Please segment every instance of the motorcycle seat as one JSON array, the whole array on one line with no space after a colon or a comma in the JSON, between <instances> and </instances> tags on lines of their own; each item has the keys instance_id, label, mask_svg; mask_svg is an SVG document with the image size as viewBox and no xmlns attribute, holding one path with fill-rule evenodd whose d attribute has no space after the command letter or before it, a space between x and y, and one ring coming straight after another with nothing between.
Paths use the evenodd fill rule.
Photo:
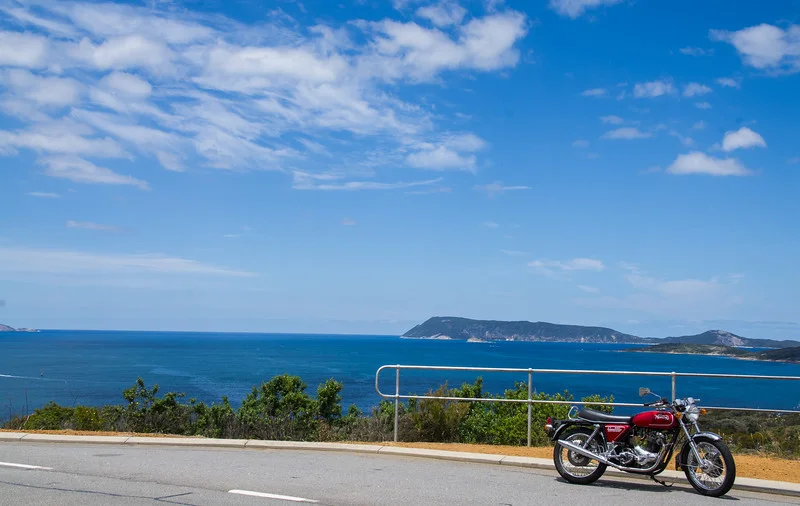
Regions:
<instances>
[{"instance_id":1,"label":"motorcycle seat","mask_svg":"<svg viewBox=\"0 0 800 506\"><path fill-rule=\"evenodd\" d=\"M631 424L632 416L616 416L585 408L583 408L577 413L577 417L593 422L617 424Z\"/></svg>"}]
</instances>

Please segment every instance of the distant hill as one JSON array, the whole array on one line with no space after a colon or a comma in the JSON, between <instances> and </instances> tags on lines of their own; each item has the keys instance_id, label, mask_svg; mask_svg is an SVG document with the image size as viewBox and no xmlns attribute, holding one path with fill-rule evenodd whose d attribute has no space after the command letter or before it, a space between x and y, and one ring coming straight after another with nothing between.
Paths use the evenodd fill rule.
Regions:
<instances>
[{"instance_id":1,"label":"distant hill","mask_svg":"<svg viewBox=\"0 0 800 506\"><path fill-rule=\"evenodd\" d=\"M404 333L403 337L412 338L447 338L459 340L477 340L496 341L500 340L546 342L573 342L638 344L656 342L652 339L639 337L623 333L610 328L555 324L546 322L475 320L456 317L434 317Z\"/></svg>"},{"instance_id":2,"label":"distant hill","mask_svg":"<svg viewBox=\"0 0 800 506\"><path fill-rule=\"evenodd\" d=\"M788 348L800 346L799 341L744 338L723 330L710 330L700 334L667 338L663 339L631 335L610 328L559 324L543 322L478 320L456 317L438 317L433 317L409 330L402 336L407 338L494 341L567 342L639 344L682 344L758 348Z\"/></svg>"},{"instance_id":3,"label":"distant hill","mask_svg":"<svg viewBox=\"0 0 800 506\"><path fill-rule=\"evenodd\" d=\"M800 363L800 346L762 351L749 351L745 349L729 346L720 345L702 344L672 343L664 343L651 346L634 348L623 351L645 353L695 354L724 356L756 360L790 362L795 363Z\"/></svg>"},{"instance_id":4,"label":"distant hill","mask_svg":"<svg viewBox=\"0 0 800 506\"><path fill-rule=\"evenodd\" d=\"M710 330L700 334L685 336L664 338L661 342L668 343L697 344L760 348L785 348L798 346L798 341L785 340L781 341L768 339L752 339L739 336L726 331L718 330Z\"/></svg>"},{"instance_id":5,"label":"distant hill","mask_svg":"<svg viewBox=\"0 0 800 506\"><path fill-rule=\"evenodd\" d=\"M0 324L0 332L12 332L16 331L16 329L12 327L6 325Z\"/></svg>"}]
</instances>

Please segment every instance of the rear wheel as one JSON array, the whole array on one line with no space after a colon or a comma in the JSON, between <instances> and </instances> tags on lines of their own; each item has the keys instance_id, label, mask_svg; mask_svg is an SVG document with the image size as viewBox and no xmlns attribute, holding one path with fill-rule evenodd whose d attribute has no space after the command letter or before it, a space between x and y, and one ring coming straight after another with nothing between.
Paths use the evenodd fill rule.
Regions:
<instances>
[{"instance_id":1,"label":"rear wheel","mask_svg":"<svg viewBox=\"0 0 800 506\"><path fill-rule=\"evenodd\" d=\"M594 482L604 474L607 466L595 460L580 454L563 446L556 441L554 452L554 463L557 470L562 477L570 483L581 484L589 484ZM573 429L560 439L585 448L594 453L600 453L603 443L597 435L586 445L593 431L583 426Z\"/></svg>"},{"instance_id":2,"label":"rear wheel","mask_svg":"<svg viewBox=\"0 0 800 506\"><path fill-rule=\"evenodd\" d=\"M695 490L703 495L718 497L727 493L734 483L736 471L734 459L730 451L724 443L707 437L700 436L694 439L700 459L699 461L688 442L683 446L681 458L682 466L688 480Z\"/></svg>"}]
</instances>

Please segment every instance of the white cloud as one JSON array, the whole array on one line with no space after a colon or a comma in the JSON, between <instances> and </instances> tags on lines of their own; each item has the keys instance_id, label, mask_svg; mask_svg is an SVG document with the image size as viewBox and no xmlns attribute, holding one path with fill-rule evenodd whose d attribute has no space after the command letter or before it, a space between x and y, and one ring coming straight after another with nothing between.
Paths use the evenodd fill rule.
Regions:
<instances>
[{"instance_id":1,"label":"white cloud","mask_svg":"<svg viewBox=\"0 0 800 506\"><path fill-rule=\"evenodd\" d=\"M572 146L578 148L588 148L590 144L588 140L580 139L579 139L572 142Z\"/></svg>"},{"instance_id":2,"label":"white cloud","mask_svg":"<svg viewBox=\"0 0 800 506\"><path fill-rule=\"evenodd\" d=\"M230 269L183 258L166 256L161 254L109 254L91 253L76 251L24 248L0 247L0 272L75 275L98 274L105 275L112 274L207 275L242 277L252 277L257 275L251 272Z\"/></svg>"},{"instance_id":3,"label":"white cloud","mask_svg":"<svg viewBox=\"0 0 800 506\"><path fill-rule=\"evenodd\" d=\"M585 285L578 285L578 288L582 291L588 293L598 293L599 289L596 287Z\"/></svg>"},{"instance_id":4,"label":"white cloud","mask_svg":"<svg viewBox=\"0 0 800 506\"><path fill-rule=\"evenodd\" d=\"M498 223L490 221L485 221L481 223L485 228L494 229L496 229L500 227Z\"/></svg>"},{"instance_id":5,"label":"white cloud","mask_svg":"<svg viewBox=\"0 0 800 506\"><path fill-rule=\"evenodd\" d=\"M638 128L630 127L623 127L607 132L601 136L602 139L619 140L629 140L649 138L653 135L648 132L641 132Z\"/></svg>"},{"instance_id":6,"label":"white cloud","mask_svg":"<svg viewBox=\"0 0 800 506\"><path fill-rule=\"evenodd\" d=\"M523 251L501 249L500 252L506 255L511 256L523 256L528 255L528 253Z\"/></svg>"},{"instance_id":7,"label":"white cloud","mask_svg":"<svg viewBox=\"0 0 800 506\"><path fill-rule=\"evenodd\" d=\"M745 176L753 173L743 165L737 159L717 159L701 152L691 152L691 153L678 156L674 162L668 167L666 171L671 174L680 175L703 174L715 176Z\"/></svg>"},{"instance_id":8,"label":"white cloud","mask_svg":"<svg viewBox=\"0 0 800 506\"><path fill-rule=\"evenodd\" d=\"M60 195L58 193L48 192L27 192L26 195L39 198L60 198Z\"/></svg>"},{"instance_id":9,"label":"white cloud","mask_svg":"<svg viewBox=\"0 0 800 506\"><path fill-rule=\"evenodd\" d=\"M712 106L709 102L705 101L703 102L699 102L695 104L695 108L696 107L703 110L707 110L712 108Z\"/></svg>"},{"instance_id":10,"label":"white cloud","mask_svg":"<svg viewBox=\"0 0 800 506\"><path fill-rule=\"evenodd\" d=\"M703 95L713 92L711 88L705 85L698 83L693 82L688 84L684 87L683 96L686 97L691 97Z\"/></svg>"},{"instance_id":11,"label":"white cloud","mask_svg":"<svg viewBox=\"0 0 800 506\"><path fill-rule=\"evenodd\" d=\"M559 14L574 19L582 15L588 10L595 9L604 6L611 6L622 2L624 0L550 0L549 7L554 10Z\"/></svg>"},{"instance_id":12,"label":"white cloud","mask_svg":"<svg viewBox=\"0 0 800 506\"><path fill-rule=\"evenodd\" d=\"M68 228L73 228L91 230L99 231L118 232L120 231L119 227L108 225L91 222L80 222L72 220L68 220L64 225Z\"/></svg>"},{"instance_id":13,"label":"white cloud","mask_svg":"<svg viewBox=\"0 0 800 506\"><path fill-rule=\"evenodd\" d=\"M509 191L519 191L530 190L532 187L521 185L504 185L502 181L497 181L484 185L479 185L474 188L480 191L486 192L489 197L494 197Z\"/></svg>"},{"instance_id":14,"label":"white cloud","mask_svg":"<svg viewBox=\"0 0 800 506\"><path fill-rule=\"evenodd\" d=\"M406 182L393 182L389 183L373 181L362 181L330 182L336 180L337 176L317 175L294 171L294 175L293 188L299 190L340 191L383 190L405 189L422 186L427 186L434 185L441 182L441 178L420 181Z\"/></svg>"},{"instance_id":15,"label":"white cloud","mask_svg":"<svg viewBox=\"0 0 800 506\"><path fill-rule=\"evenodd\" d=\"M658 279L638 274L628 274L625 277L632 287L640 290L656 292L664 296L675 297L692 297L711 294L717 291L719 284L717 280L700 280L696 279L666 280Z\"/></svg>"},{"instance_id":16,"label":"white cloud","mask_svg":"<svg viewBox=\"0 0 800 506\"><path fill-rule=\"evenodd\" d=\"M544 260L537 260L529 262L528 266L534 268L543 272L547 272L551 273L556 270L563 271L603 271L606 267L602 261L588 258L576 258L564 261Z\"/></svg>"},{"instance_id":17,"label":"white cloud","mask_svg":"<svg viewBox=\"0 0 800 506\"><path fill-rule=\"evenodd\" d=\"M141 98L148 97L152 92L152 87L149 82L133 74L122 72L113 72L102 79L101 83L107 87L129 97Z\"/></svg>"},{"instance_id":18,"label":"white cloud","mask_svg":"<svg viewBox=\"0 0 800 506\"><path fill-rule=\"evenodd\" d=\"M722 144L722 149L727 152L728 152L738 149L745 149L755 147L767 148L767 144L761 135L746 127L743 127L736 131L727 131L724 136Z\"/></svg>"},{"instance_id":19,"label":"white cloud","mask_svg":"<svg viewBox=\"0 0 800 506\"><path fill-rule=\"evenodd\" d=\"M142 181L119 176L119 163L141 163L140 156L176 172L200 165L224 169L310 172L321 156L335 160L347 147L348 176L329 184L317 180L314 189L375 189L416 186L427 181L388 183L362 180L377 168L406 164L434 170L459 169L475 171L485 142L466 131L453 136L436 124L443 118L424 100L400 100L397 84L440 83L449 72L490 72L514 68L520 59L518 43L528 32L528 18L522 13L497 4L482 15L467 16L456 2L444 0L432 5L413 4L419 15L446 29L387 19L372 22L343 20L334 25L317 25L306 30L287 16L253 27L226 18L173 8L160 1L146 7L106 3L38 2L32 7L0 7L12 26L32 27L38 34L0 30L0 63L4 89L0 109L25 122L14 130L0 130L0 154L13 155L23 149L39 154L73 155L70 171L49 171L81 179L116 179L117 184L147 185ZM370 141L390 156L380 161L372 153L358 150ZM127 158L122 162L96 164L95 158Z\"/></svg>"},{"instance_id":20,"label":"white cloud","mask_svg":"<svg viewBox=\"0 0 800 506\"><path fill-rule=\"evenodd\" d=\"M697 130L701 130L705 129L707 125L705 121L699 120L701 121L696 122L692 125L692 129Z\"/></svg>"},{"instance_id":21,"label":"white cloud","mask_svg":"<svg viewBox=\"0 0 800 506\"><path fill-rule=\"evenodd\" d=\"M358 223L356 221L350 218L345 218L341 220L341 225L346 226L354 226Z\"/></svg>"},{"instance_id":22,"label":"white cloud","mask_svg":"<svg viewBox=\"0 0 800 506\"><path fill-rule=\"evenodd\" d=\"M675 94L676 90L672 82L667 80L659 80L657 81L653 81L640 83L636 83L634 87L634 97L639 98L653 98L662 96Z\"/></svg>"},{"instance_id":23,"label":"white cloud","mask_svg":"<svg viewBox=\"0 0 800 506\"><path fill-rule=\"evenodd\" d=\"M714 54L714 49L706 49L698 47L684 47L679 50L682 54L693 56L710 56Z\"/></svg>"},{"instance_id":24,"label":"white cloud","mask_svg":"<svg viewBox=\"0 0 800 506\"><path fill-rule=\"evenodd\" d=\"M760 69L793 72L800 71L800 25L790 25L785 30L769 24L761 24L736 31L712 30L710 34L712 39L727 42L734 46L742 58L745 64Z\"/></svg>"},{"instance_id":25,"label":"white cloud","mask_svg":"<svg viewBox=\"0 0 800 506\"><path fill-rule=\"evenodd\" d=\"M452 25L456 25L460 24L462 20L467 13L467 10L455 2L442 1L437 4L420 7L416 12L417 16L428 20L438 27L446 27Z\"/></svg>"},{"instance_id":26,"label":"white cloud","mask_svg":"<svg viewBox=\"0 0 800 506\"><path fill-rule=\"evenodd\" d=\"M35 68L39 68L45 65L50 42L46 38L33 34L4 31L0 30L0 65L18 67Z\"/></svg>"},{"instance_id":27,"label":"white cloud","mask_svg":"<svg viewBox=\"0 0 800 506\"><path fill-rule=\"evenodd\" d=\"M787 161L788 164L800 164L800 156L796 157L793 157L788 160Z\"/></svg>"},{"instance_id":28,"label":"white cloud","mask_svg":"<svg viewBox=\"0 0 800 506\"><path fill-rule=\"evenodd\" d=\"M45 173L52 177L67 179L76 182L94 184L125 185L135 186L143 190L149 190L149 184L145 181L119 174L107 168L97 166L90 162L75 156L49 156L38 161L46 167Z\"/></svg>"},{"instance_id":29,"label":"white cloud","mask_svg":"<svg viewBox=\"0 0 800 506\"><path fill-rule=\"evenodd\" d=\"M624 123L624 119L618 116L612 115L608 115L600 118L602 122L606 124L619 125Z\"/></svg>"},{"instance_id":30,"label":"white cloud","mask_svg":"<svg viewBox=\"0 0 800 506\"><path fill-rule=\"evenodd\" d=\"M740 81L736 79L732 78L719 78L715 81L720 85L724 87L739 88L740 88Z\"/></svg>"},{"instance_id":31,"label":"white cloud","mask_svg":"<svg viewBox=\"0 0 800 506\"><path fill-rule=\"evenodd\" d=\"M581 96L592 97L601 97L606 95L607 94L607 90L603 88L594 88L592 89L588 89L584 91L580 94Z\"/></svg>"},{"instance_id":32,"label":"white cloud","mask_svg":"<svg viewBox=\"0 0 800 506\"><path fill-rule=\"evenodd\" d=\"M685 136L676 131L673 130L669 132L669 135L675 137L680 140L683 145L686 146L691 146L694 144L694 140L691 137Z\"/></svg>"},{"instance_id":33,"label":"white cloud","mask_svg":"<svg viewBox=\"0 0 800 506\"><path fill-rule=\"evenodd\" d=\"M26 70L18 69L11 69L0 73L0 82L8 88L17 97L45 107L61 107L74 104L79 101L83 87L79 82L73 79L54 77L41 77Z\"/></svg>"}]
</instances>

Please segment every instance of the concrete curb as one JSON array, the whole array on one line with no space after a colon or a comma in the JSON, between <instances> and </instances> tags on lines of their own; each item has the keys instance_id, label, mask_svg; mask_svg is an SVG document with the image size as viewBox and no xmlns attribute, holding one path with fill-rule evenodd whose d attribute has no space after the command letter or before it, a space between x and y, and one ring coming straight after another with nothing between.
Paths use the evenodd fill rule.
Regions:
<instances>
[{"instance_id":1,"label":"concrete curb","mask_svg":"<svg viewBox=\"0 0 800 506\"><path fill-rule=\"evenodd\" d=\"M464 462L512 466L548 470L554 470L553 462L548 459L426 449L366 444L355 444L278 441L228 439L121 436L78 436L22 433L18 432L0 432L0 443L7 442L141 445L142 446L153 445L179 447L286 450L336 451L430 458ZM740 477L736 479L734 489L740 490L800 497L800 484ZM606 475L610 477L623 477L627 479L650 480L647 476L625 473L609 468ZM664 471L658 478L673 481L687 483L684 474L677 471Z\"/></svg>"}]
</instances>

